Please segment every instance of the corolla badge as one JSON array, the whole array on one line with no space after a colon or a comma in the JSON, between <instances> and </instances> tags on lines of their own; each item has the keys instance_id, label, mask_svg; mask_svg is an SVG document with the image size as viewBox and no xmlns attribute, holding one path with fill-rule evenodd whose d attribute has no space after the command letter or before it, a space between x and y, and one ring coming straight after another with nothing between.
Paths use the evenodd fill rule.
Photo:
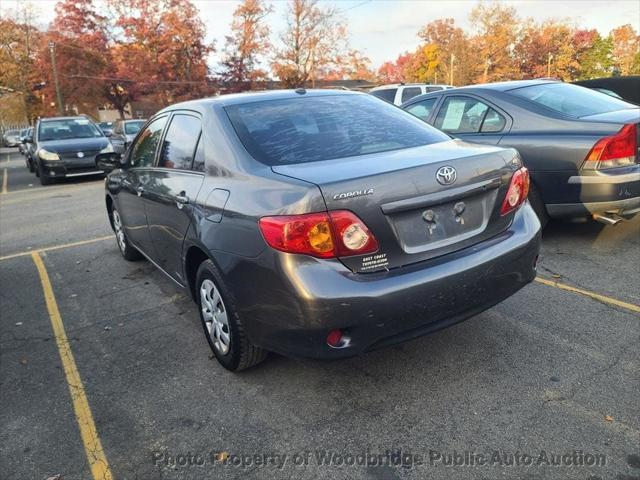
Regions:
<instances>
[{"instance_id":1,"label":"corolla badge","mask_svg":"<svg viewBox=\"0 0 640 480\"><path fill-rule=\"evenodd\" d=\"M457 177L457 173L455 168L450 166L443 166L438 169L436 173L436 178L439 183L443 185L451 185L456 181Z\"/></svg>"},{"instance_id":2,"label":"corolla badge","mask_svg":"<svg viewBox=\"0 0 640 480\"><path fill-rule=\"evenodd\" d=\"M78 152L77 155L78 158L82 158L84 157L84 153L82 152Z\"/></svg>"},{"instance_id":3,"label":"corolla badge","mask_svg":"<svg viewBox=\"0 0 640 480\"><path fill-rule=\"evenodd\" d=\"M352 191L348 192L344 192L333 195L333 200L340 200L352 198L367 195L371 195L375 192L373 188L364 188L366 189Z\"/></svg>"}]
</instances>

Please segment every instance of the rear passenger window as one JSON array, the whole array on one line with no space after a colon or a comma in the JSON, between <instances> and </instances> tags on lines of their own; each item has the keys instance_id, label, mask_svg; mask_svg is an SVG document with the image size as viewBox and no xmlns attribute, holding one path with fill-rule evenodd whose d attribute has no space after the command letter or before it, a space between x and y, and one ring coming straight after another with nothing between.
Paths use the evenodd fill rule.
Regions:
<instances>
[{"instance_id":1,"label":"rear passenger window","mask_svg":"<svg viewBox=\"0 0 640 480\"><path fill-rule=\"evenodd\" d=\"M397 91L397 87L392 89L385 89L373 91L372 90L371 94L377 97L390 103L394 103L395 96Z\"/></svg>"},{"instance_id":2,"label":"rear passenger window","mask_svg":"<svg viewBox=\"0 0 640 480\"><path fill-rule=\"evenodd\" d=\"M426 122L430 115L436 102L437 98L430 98L425 100L417 102L406 108L408 112Z\"/></svg>"},{"instance_id":3,"label":"rear passenger window","mask_svg":"<svg viewBox=\"0 0 640 480\"><path fill-rule=\"evenodd\" d=\"M489 108L484 120L481 128L481 132L487 133L498 132L502 131L506 123L506 119L500 114L493 109Z\"/></svg>"},{"instance_id":4,"label":"rear passenger window","mask_svg":"<svg viewBox=\"0 0 640 480\"><path fill-rule=\"evenodd\" d=\"M422 91L420 87L407 87L403 89L401 97L401 102L403 103L417 96L422 94Z\"/></svg>"},{"instance_id":5,"label":"rear passenger window","mask_svg":"<svg viewBox=\"0 0 640 480\"><path fill-rule=\"evenodd\" d=\"M480 101L474 98L458 96L447 97L440 109L436 118L435 126L444 131L453 134L476 133L482 132L486 133L499 132L504 128L506 121L503 116Z\"/></svg>"},{"instance_id":6,"label":"rear passenger window","mask_svg":"<svg viewBox=\"0 0 640 480\"><path fill-rule=\"evenodd\" d=\"M201 123L199 118L189 115L181 114L177 114L173 116L162 145L158 167L165 168L186 170L191 169L197 142L201 131Z\"/></svg>"}]
</instances>

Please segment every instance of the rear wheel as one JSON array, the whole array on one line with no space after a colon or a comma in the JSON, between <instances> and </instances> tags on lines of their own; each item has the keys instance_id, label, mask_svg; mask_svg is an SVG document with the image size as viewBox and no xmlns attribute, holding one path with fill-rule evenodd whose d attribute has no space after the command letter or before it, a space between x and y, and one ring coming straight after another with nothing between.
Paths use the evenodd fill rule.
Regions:
<instances>
[{"instance_id":1,"label":"rear wheel","mask_svg":"<svg viewBox=\"0 0 640 480\"><path fill-rule=\"evenodd\" d=\"M231 371L238 371L246 369L259 363L265 359L267 355L266 351L251 344L244 331L243 325L234 308L232 295L226 288L218 271L211 260L206 260L200 266L196 275L196 299L200 308L200 315L206 338L216 358L223 367Z\"/></svg>"},{"instance_id":2,"label":"rear wheel","mask_svg":"<svg viewBox=\"0 0 640 480\"><path fill-rule=\"evenodd\" d=\"M27 158L27 165L29 172L33 173L35 170L33 163L33 161L31 159Z\"/></svg>"},{"instance_id":3,"label":"rear wheel","mask_svg":"<svg viewBox=\"0 0 640 480\"><path fill-rule=\"evenodd\" d=\"M549 217L542 199L537 189L534 184L531 184L528 196L529 201L533 209L537 215L540 221L542 228L544 228L549 221Z\"/></svg>"},{"instance_id":4,"label":"rear wheel","mask_svg":"<svg viewBox=\"0 0 640 480\"><path fill-rule=\"evenodd\" d=\"M117 243L122 255L126 260L133 261L141 259L143 257L138 250L130 244L127 238L121 218L117 210L113 207L111 214L112 221Z\"/></svg>"}]
</instances>

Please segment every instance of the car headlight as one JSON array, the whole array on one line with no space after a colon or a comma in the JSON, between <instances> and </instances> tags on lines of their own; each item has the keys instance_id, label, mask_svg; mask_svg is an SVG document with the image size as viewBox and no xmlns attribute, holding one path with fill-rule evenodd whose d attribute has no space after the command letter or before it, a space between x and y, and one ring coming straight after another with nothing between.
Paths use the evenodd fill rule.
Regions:
<instances>
[{"instance_id":1,"label":"car headlight","mask_svg":"<svg viewBox=\"0 0 640 480\"><path fill-rule=\"evenodd\" d=\"M55 161L60 160L60 158L58 154L53 152L50 152L44 149L40 149L38 153L38 155L42 160L49 161Z\"/></svg>"},{"instance_id":2,"label":"car headlight","mask_svg":"<svg viewBox=\"0 0 640 480\"><path fill-rule=\"evenodd\" d=\"M114 152L114 151L113 147L111 143L108 143L106 147L99 151L101 152L98 153L110 153Z\"/></svg>"}]
</instances>

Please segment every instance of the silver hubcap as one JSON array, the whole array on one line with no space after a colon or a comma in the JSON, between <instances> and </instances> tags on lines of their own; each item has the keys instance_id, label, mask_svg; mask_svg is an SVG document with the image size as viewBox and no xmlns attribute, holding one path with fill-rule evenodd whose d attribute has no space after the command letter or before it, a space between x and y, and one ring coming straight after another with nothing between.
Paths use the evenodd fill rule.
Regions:
<instances>
[{"instance_id":1,"label":"silver hubcap","mask_svg":"<svg viewBox=\"0 0 640 480\"><path fill-rule=\"evenodd\" d=\"M201 283L200 294L200 304L204 321L210 337L217 351L224 355L228 353L230 345L230 332L227 315L227 312L219 292L214 283L210 279L206 279Z\"/></svg>"},{"instance_id":2,"label":"silver hubcap","mask_svg":"<svg viewBox=\"0 0 640 480\"><path fill-rule=\"evenodd\" d=\"M113 215L112 213L113 219L114 227L118 244L122 252L125 252L126 248L126 243L125 236L121 220L117 211L118 210L113 210Z\"/></svg>"}]
</instances>

